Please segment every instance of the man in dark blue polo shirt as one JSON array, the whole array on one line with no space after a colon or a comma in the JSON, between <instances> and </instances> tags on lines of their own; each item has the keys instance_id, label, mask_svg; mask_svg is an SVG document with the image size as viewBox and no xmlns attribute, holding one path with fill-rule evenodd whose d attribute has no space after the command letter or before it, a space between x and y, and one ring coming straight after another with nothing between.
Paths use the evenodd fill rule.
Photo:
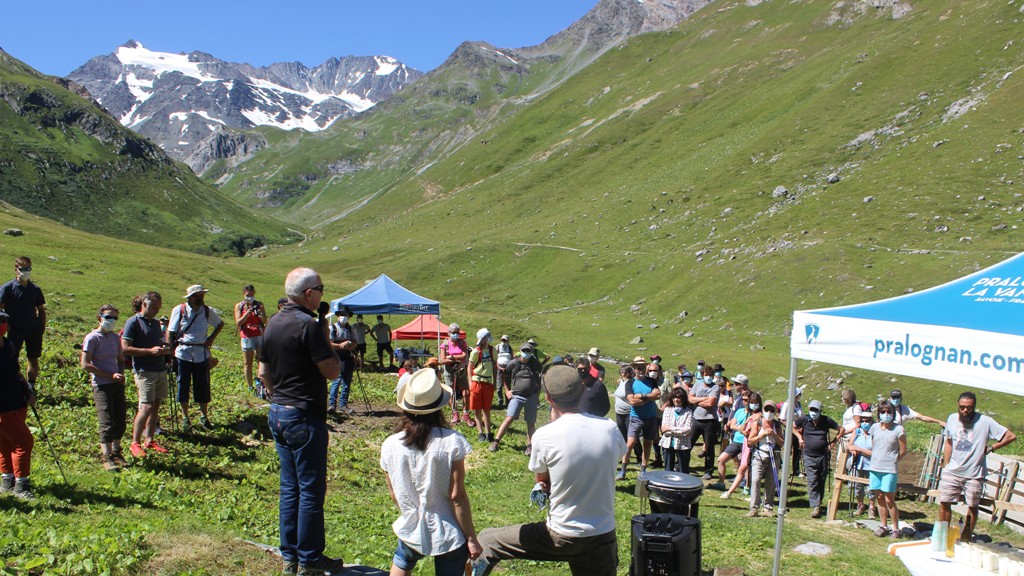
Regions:
<instances>
[{"instance_id":1,"label":"man in dark blue polo shirt","mask_svg":"<svg viewBox=\"0 0 1024 576\"><path fill-rule=\"evenodd\" d=\"M24 344L28 362L27 379L34 390L39 371L39 358L41 354L43 334L45 330L46 320L45 298L41 289L30 280L32 268L31 259L25 255L15 259L15 279L0 287L0 309L9 315L9 331L7 337L13 348L14 357L18 358Z\"/></svg>"},{"instance_id":2,"label":"man in dark blue polo shirt","mask_svg":"<svg viewBox=\"0 0 1024 576\"><path fill-rule=\"evenodd\" d=\"M280 546L286 574L313 575L340 573L344 566L343 560L325 556L324 502L326 491L328 432L326 424L327 408L327 381L339 378L341 368L338 358L330 344L326 305L320 310L324 287L319 275L310 268L296 268L286 277L285 290L289 302L269 320L260 352L259 377L271 395L269 423L280 461Z\"/></svg>"}]
</instances>

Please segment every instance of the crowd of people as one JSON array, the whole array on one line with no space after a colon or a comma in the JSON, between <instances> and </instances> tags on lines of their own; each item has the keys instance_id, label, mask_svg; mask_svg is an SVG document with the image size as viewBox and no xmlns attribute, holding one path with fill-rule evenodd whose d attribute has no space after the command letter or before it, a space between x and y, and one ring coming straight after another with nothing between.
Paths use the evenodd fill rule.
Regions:
<instances>
[{"instance_id":1,"label":"crowd of people","mask_svg":"<svg viewBox=\"0 0 1024 576\"><path fill-rule=\"evenodd\" d=\"M625 480L634 459L641 475L656 467L701 477L725 499L749 493L748 517L770 515L779 489L786 417L793 417L793 474L806 477L810 516L820 518L834 448L841 443L850 458L834 465L868 482L852 486L858 504L856 513L880 518L879 536L899 537L898 462L908 453L904 423L914 419L943 426L940 522L950 522L952 504L964 500L969 510L962 538L970 540L984 486L985 455L1016 440L1015 434L976 410L977 399L971 391L959 395L958 410L943 422L908 408L899 389L874 405L859 402L852 388L841 393L846 409L838 421L829 416L818 398L802 405L803 389L798 388L793 406L764 398L743 374L726 375L724 366L698 361L694 373L684 363L667 375L657 354L619 365L617 384L608 388L598 347L582 355L547 356L532 337L515 350L506 334L495 344L488 328L479 328L471 344L456 323L447 337L423 368L413 358L403 361L395 394L401 417L395 433L382 444L380 464L400 516L392 526L397 539L391 574L410 574L420 558L433 557L437 574L461 574L470 561L476 574L488 574L501 560L516 558L567 562L573 574L614 574L618 563L614 508L615 482ZM287 275L277 313L270 316L247 284L233 313L243 355L245 381L270 399L268 422L280 463L280 548L286 574L328 574L342 570L343 560L325 556L324 506L327 472L328 414L348 409L352 375L365 353L367 334L377 342L381 365L392 356L389 327L380 315L372 328L343 307L332 310L323 301L324 283L314 270L299 267ZM199 405L198 426L209 428L210 369L217 363L210 350L225 324L204 301L208 289L193 284L167 317L158 318L164 301L158 292L141 293L131 302L134 313L118 331L119 308L107 303L96 312L97 325L82 341L81 366L90 376L97 417L101 462L112 471L127 464L120 445L127 430L126 375L131 372L140 403L131 428L130 454L135 458L168 450L158 442L160 404L169 397L169 374L175 374L183 431L191 430L190 400ZM22 256L15 261L15 279L0 288L0 492L33 499L29 478L33 438L26 424L28 409L33 408L46 315L42 291L30 280L31 260ZM465 458L473 449L471 438L495 453L520 415L525 421L525 454L537 482L531 497L548 507L546 522L476 530L465 484ZM536 427L542 399L550 410L549 424ZM490 412L504 405L505 415L495 431ZM27 378L19 361L23 347L28 360ZM459 424L469 426L469 438L458 431ZM736 466L729 483L728 464Z\"/></svg>"}]
</instances>

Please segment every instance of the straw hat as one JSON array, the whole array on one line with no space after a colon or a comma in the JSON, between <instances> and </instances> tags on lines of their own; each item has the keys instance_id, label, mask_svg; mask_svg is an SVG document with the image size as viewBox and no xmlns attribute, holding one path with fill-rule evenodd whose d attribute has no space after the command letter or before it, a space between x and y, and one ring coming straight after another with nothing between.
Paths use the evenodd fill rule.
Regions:
<instances>
[{"instance_id":1,"label":"straw hat","mask_svg":"<svg viewBox=\"0 0 1024 576\"><path fill-rule=\"evenodd\" d=\"M447 404L453 391L439 380L435 371L431 369L420 369L414 373L404 387L397 394L397 404L403 411L413 414L429 414L441 409Z\"/></svg>"}]
</instances>

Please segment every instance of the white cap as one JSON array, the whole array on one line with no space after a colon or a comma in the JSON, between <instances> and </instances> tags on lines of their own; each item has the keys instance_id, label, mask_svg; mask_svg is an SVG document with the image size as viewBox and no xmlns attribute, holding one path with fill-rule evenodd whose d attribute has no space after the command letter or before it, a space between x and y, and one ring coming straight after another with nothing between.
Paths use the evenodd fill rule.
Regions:
<instances>
[{"instance_id":1,"label":"white cap","mask_svg":"<svg viewBox=\"0 0 1024 576\"><path fill-rule=\"evenodd\" d=\"M483 340L483 339L491 336L491 334L487 328L480 328L477 333L477 344L480 344Z\"/></svg>"}]
</instances>

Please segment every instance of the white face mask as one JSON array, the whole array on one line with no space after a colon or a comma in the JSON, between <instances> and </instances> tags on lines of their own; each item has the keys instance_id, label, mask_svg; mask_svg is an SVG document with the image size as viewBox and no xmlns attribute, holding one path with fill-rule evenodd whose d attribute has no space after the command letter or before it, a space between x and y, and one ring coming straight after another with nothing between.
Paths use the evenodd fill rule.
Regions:
<instances>
[{"instance_id":1,"label":"white face mask","mask_svg":"<svg viewBox=\"0 0 1024 576\"><path fill-rule=\"evenodd\" d=\"M767 421L771 421L775 420L776 415L772 412L765 412L764 415L764 419Z\"/></svg>"},{"instance_id":2,"label":"white face mask","mask_svg":"<svg viewBox=\"0 0 1024 576\"><path fill-rule=\"evenodd\" d=\"M244 299L246 302L251 303L255 300L254 296L245 296Z\"/></svg>"},{"instance_id":3,"label":"white face mask","mask_svg":"<svg viewBox=\"0 0 1024 576\"><path fill-rule=\"evenodd\" d=\"M347 323L349 319L347 316L341 316L340 318L339 316L339 321L343 324Z\"/></svg>"},{"instance_id":4,"label":"white face mask","mask_svg":"<svg viewBox=\"0 0 1024 576\"><path fill-rule=\"evenodd\" d=\"M100 325L102 330L108 332L112 332L116 329L117 319L102 319Z\"/></svg>"},{"instance_id":5,"label":"white face mask","mask_svg":"<svg viewBox=\"0 0 1024 576\"><path fill-rule=\"evenodd\" d=\"M22 271L18 271L18 277L22 280L27 281L29 280L31 275L31 271L27 271L23 272Z\"/></svg>"}]
</instances>

